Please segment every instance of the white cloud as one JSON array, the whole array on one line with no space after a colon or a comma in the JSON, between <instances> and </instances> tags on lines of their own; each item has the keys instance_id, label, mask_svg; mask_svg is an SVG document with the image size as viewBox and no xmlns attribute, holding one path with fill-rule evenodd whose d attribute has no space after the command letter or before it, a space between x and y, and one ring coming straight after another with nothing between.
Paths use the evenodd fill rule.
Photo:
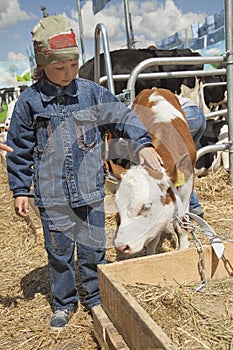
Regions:
<instances>
[{"instance_id":1,"label":"white cloud","mask_svg":"<svg viewBox=\"0 0 233 350\"><path fill-rule=\"evenodd\" d=\"M13 24L15 24L21 21L31 20L36 17L32 13L26 12L21 10L20 7L18 0L1 0L0 3L0 31L3 31Z\"/></svg>"},{"instance_id":2,"label":"white cloud","mask_svg":"<svg viewBox=\"0 0 233 350\"><path fill-rule=\"evenodd\" d=\"M16 53L12 51L10 51L9 53L8 51L7 59L10 61L27 61L28 59L28 57L23 53Z\"/></svg>"},{"instance_id":3,"label":"white cloud","mask_svg":"<svg viewBox=\"0 0 233 350\"><path fill-rule=\"evenodd\" d=\"M0 85L10 85L14 86L16 81L15 75L13 74L7 73L9 72L3 71L5 72L1 75L0 80Z\"/></svg>"},{"instance_id":4,"label":"white cloud","mask_svg":"<svg viewBox=\"0 0 233 350\"><path fill-rule=\"evenodd\" d=\"M174 0L166 0L164 4L155 0L153 1L150 0L146 1L135 0L129 3L129 9L131 16L133 32L137 48L156 44L155 42L174 34L176 32L186 28L190 28L191 24L198 23L203 23L206 15L203 13L184 13L175 5ZM123 1L120 3L109 2L105 8L94 16L92 9L92 1L90 0L84 3L81 11L83 26L85 48L88 57L94 55L94 45L93 41L95 28L98 23L104 23L106 28L109 41L110 50L118 49L127 47L125 16ZM78 19L77 12L73 11L71 14L71 21L77 35L79 38L79 29L77 19Z\"/></svg>"},{"instance_id":5,"label":"white cloud","mask_svg":"<svg viewBox=\"0 0 233 350\"><path fill-rule=\"evenodd\" d=\"M147 0L141 1L139 0L129 1L129 8L131 15L134 38L136 42L136 47L140 48L155 44L155 42L165 38L173 34L178 31L188 27L192 24L197 23L203 23L206 15L203 13L183 13L175 4L175 0L167 0L161 3L161 0ZM110 50L125 48L127 47L126 28L125 22L124 1L109 1L105 8L94 16L92 9L92 0L81 1L81 11L82 17L86 58L88 59L94 55L94 31L98 23L104 23L106 28L108 37ZM27 21L38 20L34 14L21 10L18 0L0 0L0 31L6 30L21 21ZM74 29L77 35L80 47L78 19L77 9L75 7L69 12L59 14L65 15L69 18ZM15 54L14 52L7 55L9 56L20 57L21 54ZM15 35L21 36L17 31ZM101 51L102 49L102 39L101 41Z\"/></svg>"}]
</instances>

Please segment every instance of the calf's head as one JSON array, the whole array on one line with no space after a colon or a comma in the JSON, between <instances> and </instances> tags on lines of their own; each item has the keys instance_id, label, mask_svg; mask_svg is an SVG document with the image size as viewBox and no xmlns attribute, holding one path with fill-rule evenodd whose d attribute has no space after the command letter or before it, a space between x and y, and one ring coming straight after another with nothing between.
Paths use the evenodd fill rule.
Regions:
<instances>
[{"instance_id":1,"label":"calf's head","mask_svg":"<svg viewBox=\"0 0 233 350\"><path fill-rule=\"evenodd\" d=\"M174 213L175 201L171 187L171 183L169 178L165 172L154 172L150 176L148 171L141 166L136 166L127 171L123 176L116 194L116 204L120 217L120 224L118 228L114 242L115 247L118 251L129 254L133 254L140 251L151 241L162 233L171 221Z\"/></svg>"}]
</instances>

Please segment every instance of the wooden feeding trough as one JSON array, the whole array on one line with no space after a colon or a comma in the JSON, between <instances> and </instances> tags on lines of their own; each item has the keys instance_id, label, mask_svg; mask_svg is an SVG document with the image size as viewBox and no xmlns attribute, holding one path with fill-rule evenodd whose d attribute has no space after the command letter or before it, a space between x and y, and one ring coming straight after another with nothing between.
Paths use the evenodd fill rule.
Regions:
<instances>
[{"instance_id":1,"label":"wooden feeding trough","mask_svg":"<svg viewBox=\"0 0 233 350\"><path fill-rule=\"evenodd\" d=\"M126 289L124 285L139 283L146 284L164 286L176 286L179 284L201 283L201 279L198 266L199 259L199 255L195 247L180 251L171 252L150 256L131 259L99 266L99 282L102 304L94 308L93 315L95 335L102 349L107 350L153 350L157 349L174 350L178 348L176 346L162 329L138 303ZM233 244L226 243L223 257L219 260L210 245L203 245L205 266L205 276L207 281L220 280L224 278L233 276Z\"/></svg>"}]
</instances>

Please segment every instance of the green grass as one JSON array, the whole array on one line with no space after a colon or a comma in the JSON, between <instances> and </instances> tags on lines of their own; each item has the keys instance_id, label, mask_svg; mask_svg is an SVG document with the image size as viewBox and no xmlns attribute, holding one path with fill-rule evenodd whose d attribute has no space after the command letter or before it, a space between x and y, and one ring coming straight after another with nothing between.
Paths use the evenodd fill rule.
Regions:
<instances>
[{"instance_id":1,"label":"green grass","mask_svg":"<svg viewBox=\"0 0 233 350\"><path fill-rule=\"evenodd\" d=\"M0 123L4 123L6 119L7 115L7 105L5 101L4 103L4 109L1 113L0 111Z\"/></svg>"}]
</instances>

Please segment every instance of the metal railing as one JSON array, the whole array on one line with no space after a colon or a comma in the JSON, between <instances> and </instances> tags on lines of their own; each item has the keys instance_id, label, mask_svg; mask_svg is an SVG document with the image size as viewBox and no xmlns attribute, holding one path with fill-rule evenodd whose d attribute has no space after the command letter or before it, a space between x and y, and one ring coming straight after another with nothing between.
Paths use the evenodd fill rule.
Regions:
<instances>
[{"instance_id":1,"label":"metal railing","mask_svg":"<svg viewBox=\"0 0 233 350\"><path fill-rule=\"evenodd\" d=\"M226 61L226 56L202 57L198 57L154 58L147 59L141 62L134 68L130 74L113 75L112 70L110 54L107 35L105 27L103 24L97 24L95 32L95 47L94 70L94 79L96 83L101 84L106 82L110 91L115 95L114 81L127 81L127 87L119 96L122 100L128 104L131 104L135 98L135 86L137 79L166 79L186 77L195 77L221 75L226 75L227 71L225 68L212 70L178 71L151 73L141 73L147 68L151 66L168 65L184 65L207 64L211 64L222 63ZM197 152L197 160L207 153L215 152L219 151L230 150L233 143L230 142L219 145L212 145L201 148ZM102 34L102 38L105 62L106 76L100 78L100 34ZM228 113L227 108L223 110L206 114L206 118L207 120L217 116L224 116ZM209 85L213 85L213 83L203 84L203 89ZM218 83L215 85L223 85L222 83Z\"/></svg>"},{"instance_id":2,"label":"metal railing","mask_svg":"<svg viewBox=\"0 0 233 350\"><path fill-rule=\"evenodd\" d=\"M108 87L110 91L114 94L115 94L115 89L113 79L111 62L110 53L107 34L105 26L101 23L100 23L96 25L95 34L95 47L94 68L94 81L99 84L100 72L100 35L102 35L102 41L103 49L104 53L105 65L107 76Z\"/></svg>"},{"instance_id":3,"label":"metal railing","mask_svg":"<svg viewBox=\"0 0 233 350\"><path fill-rule=\"evenodd\" d=\"M130 102L132 103L135 98L135 87L136 81L140 72L141 72L147 68L152 66L167 65L190 65L212 63L210 64L217 63L224 63L224 56L219 57L188 57L182 58L184 57L168 58L153 58L147 59L139 63L132 71L128 80L127 88L130 92ZM219 69L208 71L199 70L193 71L183 71L163 72L161 76L160 73L153 73L155 77L163 77L163 79L186 77L191 77L213 75L217 75L226 74L226 68L221 68L223 69Z\"/></svg>"}]
</instances>

